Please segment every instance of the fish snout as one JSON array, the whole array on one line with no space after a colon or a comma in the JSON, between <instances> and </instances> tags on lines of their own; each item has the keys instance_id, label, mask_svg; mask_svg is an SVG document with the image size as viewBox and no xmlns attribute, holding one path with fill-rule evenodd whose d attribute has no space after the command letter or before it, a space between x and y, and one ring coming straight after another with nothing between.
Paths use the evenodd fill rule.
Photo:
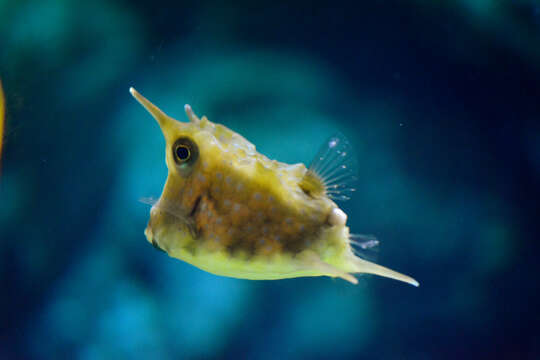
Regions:
<instances>
[{"instance_id":1,"label":"fish snout","mask_svg":"<svg viewBox=\"0 0 540 360\"><path fill-rule=\"evenodd\" d=\"M158 243L155 237L154 238L154 233L151 226L151 221L150 221L147 226L144 232L145 235L149 243L156 249L160 251L165 252L165 251Z\"/></svg>"},{"instance_id":2,"label":"fish snout","mask_svg":"<svg viewBox=\"0 0 540 360\"><path fill-rule=\"evenodd\" d=\"M150 221L144 231L145 236L148 242L153 243L154 239L153 238L153 232L150 223Z\"/></svg>"}]
</instances>

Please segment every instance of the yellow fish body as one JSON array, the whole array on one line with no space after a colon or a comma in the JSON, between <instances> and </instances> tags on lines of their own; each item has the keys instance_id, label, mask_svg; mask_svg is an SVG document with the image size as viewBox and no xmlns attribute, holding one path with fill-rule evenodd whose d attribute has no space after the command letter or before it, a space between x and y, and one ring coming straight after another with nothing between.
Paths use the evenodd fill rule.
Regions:
<instances>
[{"instance_id":1,"label":"yellow fish body","mask_svg":"<svg viewBox=\"0 0 540 360\"><path fill-rule=\"evenodd\" d=\"M255 146L241 136L222 125L210 122L206 117L198 118L188 105L184 106L190 122L180 122L168 116L131 87L130 92L151 114L158 122L166 141L166 161L169 174L161 196L152 206L149 223L145 231L146 238L153 245L174 257L214 274L238 278L263 280L313 276L339 277L354 283L358 283L352 273L368 273L388 277L418 286L418 282L410 277L357 257L353 251L345 214L328 196L338 192L339 184L326 181L318 172L301 164L290 165L269 159L256 151ZM329 149L336 145L339 139L330 140ZM336 169L326 173L335 178Z\"/></svg>"}]
</instances>

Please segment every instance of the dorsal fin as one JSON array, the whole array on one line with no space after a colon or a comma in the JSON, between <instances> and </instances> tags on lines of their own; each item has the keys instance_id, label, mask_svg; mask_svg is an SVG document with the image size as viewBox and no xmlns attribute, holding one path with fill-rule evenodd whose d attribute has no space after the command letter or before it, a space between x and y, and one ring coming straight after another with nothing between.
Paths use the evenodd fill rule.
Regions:
<instances>
[{"instance_id":1,"label":"dorsal fin","mask_svg":"<svg viewBox=\"0 0 540 360\"><path fill-rule=\"evenodd\" d=\"M355 158L351 152L350 144L343 134L336 134L328 139L320 148L304 177L300 183L300 187L308 194L316 196L326 195L334 200L348 200L355 190L352 186L354 182L357 178L356 174L357 168Z\"/></svg>"}]
</instances>

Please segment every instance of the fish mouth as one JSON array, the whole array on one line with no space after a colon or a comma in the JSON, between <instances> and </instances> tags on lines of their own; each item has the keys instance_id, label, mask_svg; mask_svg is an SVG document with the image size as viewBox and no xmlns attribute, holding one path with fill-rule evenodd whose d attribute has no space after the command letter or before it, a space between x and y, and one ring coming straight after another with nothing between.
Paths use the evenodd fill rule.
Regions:
<instances>
[{"instance_id":1,"label":"fish mouth","mask_svg":"<svg viewBox=\"0 0 540 360\"><path fill-rule=\"evenodd\" d=\"M160 237L154 232L153 227L153 211L151 211L151 216L147 226L145 229L144 233L148 242L157 250L167 253L167 251L158 243L158 239L156 238Z\"/></svg>"},{"instance_id":2,"label":"fish mouth","mask_svg":"<svg viewBox=\"0 0 540 360\"><path fill-rule=\"evenodd\" d=\"M149 223L144 232L145 235L148 241L156 250L158 250L162 252L167 252L162 248L160 246L154 236L150 223Z\"/></svg>"},{"instance_id":3,"label":"fish mouth","mask_svg":"<svg viewBox=\"0 0 540 360\"><path fill-rule=\"evenodd\" d=\"M160 241L163 231L171 227L178 228L176 224L180 224L184 231L190 234L194 239L198 236L195 224L195 218L201 207L202 199L202 195L199 195L195 200L191 208L183 209L174 202L162 197L158 201L154 203L150 211L150 219L144 232L147 240L153 247L161 251L167 252L168 246ZM186 215L186 209L190 209L188 213Z\"/></svg>"},{"instance_id":4,"label":"fish mouth","mask_svg":"<svg viewBox=\"0 0 540 360\"><path fill-rule=\"evenodd\" d=\"M154 248L162 252L164 252L166 251L162 249L155 240L156 239L152 239L151 243Z\"/></svg>"},{"instance_id":5,"label":"fish mouth","mask_svg":"<svg viewBox=\"0 0 540 360\"><path fill-rule=\"evenodd\" d=\"M153 245L157 242L155 241L150 221L144 231L144 234L148 242L149 242Z\"/></svg>"}]
</instances>

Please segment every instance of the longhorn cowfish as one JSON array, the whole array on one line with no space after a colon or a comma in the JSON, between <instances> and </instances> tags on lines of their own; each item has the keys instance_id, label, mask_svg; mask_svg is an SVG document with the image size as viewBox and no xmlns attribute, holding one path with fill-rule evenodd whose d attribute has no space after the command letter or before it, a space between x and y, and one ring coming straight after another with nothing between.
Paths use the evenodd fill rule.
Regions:
<instances>
[{"instance_id":1,"label":"longhorn cowfish","mask_svg":"<svg viewBox=\"0 0 540 360\"><path fill-rule=\"evenodd\" d=\"M184 109L190 122L180 122L168 116L131 87L130 92L158 122L166 142L165 154L168 176L160 198L151 202L150 219L144 233L150 244L172 256L213 274L243 279L266 280L313 276L339 277L355 284L359 281L353 274L358 273L374 274L402 281L417 286L418 282L410 277L363 259L355 254L355 243L362 247L371 246L376 240L368 239L359 243L349 232L346 215L333 200L347 199L352 190L348 183L353 177L349 145L342 136L331 137L321 149L309 169L303 164L291 165L272 160L257 152L255 146L243 137L222 125L211 122L204 116L200 119L187 104Z\"/></svg>"}]
</instances>

